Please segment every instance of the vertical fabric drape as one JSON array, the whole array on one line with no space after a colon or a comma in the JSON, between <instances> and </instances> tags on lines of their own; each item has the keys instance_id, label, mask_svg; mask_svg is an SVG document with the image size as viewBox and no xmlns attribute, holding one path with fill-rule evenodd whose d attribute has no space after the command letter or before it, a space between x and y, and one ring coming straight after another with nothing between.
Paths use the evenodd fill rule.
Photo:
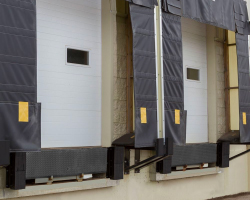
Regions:
<instances>
[{"instance_id":1,"label":"vertical fabric drape","mask_svg":"<svg viewBox=\"0 0 250 200\"><path fill-rule=\"evenodd\" d=\"M242 143L246 143L250 142L250 87L249 66L249 52L248 41L248 37L247 35L243 35L236 33L236 40L237 56L238 70L239 92L239 111L240 119L239 121L240 125L239 124L240 130L240 142ZM246 123L245 125L243 117L244 113L246 116Z\"/></svg>"},{"instance_id":2,"label":"vertical fabric drape","mask_svg":"<svg viewBox=\"0 0 250 200\"><path fill-rule=\"evenodd\" d=\"M162 15L162 27L163 63L164 89L164 104L165 126L165 134L166 138L172 138L175 144L186 144L186 121L187 113L184 109L184 93L183 70L183 60L182 41L181 18L180 16L174 15L169 13L163 12ZM176 123L176 110L179 110L177 118L180 118L180 122Z\"/></svg>"},{"instance_id":3,"label":"vertical fabric drape","mask_svg":"<svg viewBox=\"0 0 250 200\"><path fill-rule=\"evenodd\" d=\"M157 137L157 101L156 78L156 62L155 58L156 54L155 49L155 41L154 18L154 9L140 6L130 3L130 12L132 25L133 37L133 60L134 82L135 115L135 147L151 147L155 146L155 141ZM141 114L142 107L146 114L146 123L142 121L142 112Z\"/></svg>"},{"instance_id":4,"label":"vertical fabric drape","mask_svg":"<svg viewBox=\"0 0 250 200\"><path fill-rule=\"evenodd\" d=\"M155 5L159 5L158 4L157 0L125 0L127 1L136 5L137 5L150 8L154 8Z\"/></svg>"},{"instance_id":5,"label":"vertical fabric drape","mask_svg":"<svg viewBox=\"0 0 250 200\"><path fill-rule=\"evenodd\" d=\"M0 83L0 140L10 140L10 151L14 152L23 151L39 151L41 147L41 104L36 103L37 101L37 48L36 17L36 0L0 0ZM27 122L19 122L19 101L28 102Z\"/></svg>"},{"instance_id":6,"label":"vertical fabric drape","mask_svg":"<svg viewBox=\"0 0 250 200\"><path fill-rule=\"evenodd\" d=\"M37 102L37 81L36 77L37 69L37 59L36 36L36 7L35 0L14 0L8 1L4 0L0 0L0 44L0 101L5 102L16 102L20 101L33 102Z\"/></svg>"}]
</instances>

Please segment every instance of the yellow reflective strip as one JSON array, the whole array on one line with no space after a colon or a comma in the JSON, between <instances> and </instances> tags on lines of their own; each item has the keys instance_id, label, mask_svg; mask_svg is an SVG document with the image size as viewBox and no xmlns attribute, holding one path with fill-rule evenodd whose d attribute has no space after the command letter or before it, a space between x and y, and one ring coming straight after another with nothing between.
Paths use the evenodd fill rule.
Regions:
<instances>
[{"instance_id":1,"label":"yellow reflective strip","mask_svg":"<svg viewBox=\"0 0 250 200\"><path fill-rule=\"evenodd\" d=\"M175 113L175 124L180 124L180 110L177 110L176 108Z\"/></svg>"},{"instance_id":2,"label":"yellow reflective strip","mask_svg":"<svg viewBox=\"0 0 250 200\"><path fill-rule=\"evenodd\" d=\"M141 123L145 123L143 124L147 123L147 117L146 108L142 108L140 109L141 113Z\"/></svg>"},{"instance_id":3,"label":"yellow reflective strip","mask_svg":"<svg viewBox=\"0 0 250 200\"><path fill-rule=\"evenodd\" d=\"M29 103L27 102L19 102L19 122L29 122Z\"/></svg>"},{"instance_id":4,"label":"yellow reflective strip","mask_svg":"<svg viewBox=\"0 0 250 200\"><path fill-rule=\"evenodd\" d=\"M243 114L243 125L246 125L247 124L246 113L246 112L241 113Z\"/></svg>"}]
</instances>

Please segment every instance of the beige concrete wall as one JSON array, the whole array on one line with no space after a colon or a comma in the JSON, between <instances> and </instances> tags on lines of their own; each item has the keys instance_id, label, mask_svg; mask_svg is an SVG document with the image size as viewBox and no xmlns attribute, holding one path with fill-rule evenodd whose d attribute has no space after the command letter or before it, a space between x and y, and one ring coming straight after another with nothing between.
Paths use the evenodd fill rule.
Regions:
<instances>
[{"instance_id":1,"label":"beige concrete wall","mask_svg":"<svg viewBox=\"0 0 250 200\"><path fill-rule=\"evenodd\" d=\"M154 182L150 181L150 168L148 167L142 170L140 174L135 174L132 172L121 180L118 186L106 188L89 190L68 192L69 188L60 193L46 195L18 198L18 200L60 200L97 199L108 200L112 199L127 200L159 200L163 199L178 200L201 200L216 197L240 193L249 191L249 162L250 158L249 155L245 155L230 162L230 168L225 169L219 174L166 181ZM108 147L113 139L125 133L126 128L123 127L126 117L125 116L126 101L125 94L121 91L125 91L126 83L123 82L126 78L125 73L125 63L126 49L124 49L124 44L126 35L125 18L121 16L115 16L113 10L106 6L104 12L109 16L105 16L105 24L109 27L103 30L104 47L103 48L103 106L103 145ZM214 143L224 130L221 126L225 123L218 120L224 116L223 75L223 51L222 44L214 41L215 29L212 28L208 30L208 48L209 60L208 64L210 69L208 73L211 77L210 86L215 90L210 90L209 97L213 105L211 122L215 125L209 131L210 141ZM0 170L0 199L7 198L18 194L17 191L4 190L4 170ZM246 145L231 145L230 157L246 150ZM152 152L146 151L141 154L142 160L148 157ZM101 0L105 3L109 5L110 0ZM134 159L132 150L131 157L132 164ZM21 191L24 196L26 191ZM40 186L33 186L39 189Z\"/></svg>"},{"instance_id":2,"label":"beige concrete wall","mask_svg":"<svg viewBox=\"0 0 250 200\"><path fill-rule=\"evenodd\" d=\"M155 182L151 182L149 178L149 168L142 169L140 174L134 174L133 172L129 175L125 175L124 180L121 180L119 185L115 187L82 191L69 192L49 195L27 197L25 198L20 198L17 200L62 200L97 199L108 200L112 199L127 200L163 200L167 199L176 200L200 200L239 193L248 191L248 167L249 169L247 155L245 155L236 159L230 163L230 168L225 169L222 173L215 175L211 175L192 178L188 178L168 181ZM231 146L230 157L245 150L246 146ZM144 158L148 155L142 155Z\"/></svg>"},{"instance_id":3,"label":"beige concrete wall","mask_svg":"<svg viewBox=\"0 0 250 200\"><path fill-rule=\"evenodd\" d=\"M126 102L127 98L126 93L126 81L127 75L126 70L127 62L126 58L127 54L126 49L126 41L127 37L126 22L127 14L126 16L125 1L110 0L103 0L102 3L103 8L102 17L102 24L103 28L102 35L102 50L103 54L102 59L102 124L102 146L107 147L111 146L112 141L127 133L126 132Z\"/></svg>"},{"instance_id":4,"label":"beige concrete wall","mask_svg":"<svg viewBox=\"0 0 250 200\"><path fill-rule=\"evenodd\" d=\"M218 139L223 135L226 133L226 117L225 98L225 79L224 70L225 72L224 63L224 44L220 42L215 42L216 53L215 51L216 57L216 80L217 88L216 86L217 95L216 93L217 99L217 106L216 104L217 110L217 135L216 139Z\"/></svg>"},{"instance_id":5,"label":"beige concrete wall","mask_svg":"<svg viewBox=\"0 0 250 200\"><path fill-rule=\"evenodd\" d=\"M114 74L114 82L113 80L114 87L113 106L114 104L113 111L114 118L113 125L113 131L114 135L113 136L113 140L114 140L118 138L127 133L126 130L126 109L127 97L126 90L127 70L126 72L127 64L127 50L126 41L127 37L126 20L126 14L124 13L118 13L121 14L116 16L116 23L114 27L115 36L114 45L114 49L116 49L116 52L114 56L114 66L113 70Z\"/></svg>"},{"instance_id":6,"label":"beige concrete wall","mask_svg":"<svg viewBox=\"0 0 250 200\"><path fill-rule=\"evenodd\" d=\"M116 52L116 48L114 48L114 38L116 34L115 29L116 31L116 0L102 0L102 116L102 147L110 147L113 140L113 94L114 89L113 84L114 86L113 77L113 70L116 57L115 58Z\"/></svg>"},{"instance_id":7,"label":"beige concrete wall","mask_svg":"<svg viewBox=\"0 0 250 200\"><path fill-rule=\"evenodd\" d=\"M225 92L224 61L224 49L223 38L219 38L220 32L216 27L207 24L207 48L208 76L208 124L209 142L216 143L219 138L224 134L226 130L225 97Z\"/></svg>"}]
</instances>

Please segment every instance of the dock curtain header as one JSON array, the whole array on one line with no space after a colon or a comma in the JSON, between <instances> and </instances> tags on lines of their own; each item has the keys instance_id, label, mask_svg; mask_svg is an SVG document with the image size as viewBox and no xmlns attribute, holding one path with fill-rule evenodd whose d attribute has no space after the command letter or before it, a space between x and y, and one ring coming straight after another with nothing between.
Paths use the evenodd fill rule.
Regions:
<instances>
[{"instance_id":1,"label":"dock curtain header","mask_svg":"<svg viewBox=\"0 0 250 200\"><path fill-rule=\"evenodd\" d=\"M158 5L157 0L125 0L127 1L134 4L135 5L141 6L149 8L152 8L153 10L154 6Z\"/></svg>"},{"instance_id":2,"label":"dock curtain header","mask_svg":"<svg viewBox=\"0 0 250 200\"><path fill-rule=\"evenodd\" d=\"M242 0L184 0L162 0L162 9L166 12L176 15L191 19L225 29L227 30L236 31L241 34L250 34L250 26L248 22L248 13L247 9L246 2Z\"/></svg>"}]
</instances>

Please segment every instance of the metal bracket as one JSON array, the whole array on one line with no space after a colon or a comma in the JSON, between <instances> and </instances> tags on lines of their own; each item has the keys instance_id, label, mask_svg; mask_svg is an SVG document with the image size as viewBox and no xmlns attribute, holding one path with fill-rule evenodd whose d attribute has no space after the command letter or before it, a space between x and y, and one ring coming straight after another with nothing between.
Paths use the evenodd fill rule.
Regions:
<instances>
[{"instance_id":1,"label":"metal bracket","mask_svg":"<svg viewBox=\"0 0 250 200\"><path fill-rule=\"evenodd\" d=\"M48 178L47 186L48 185L52 185L53 183L54 177L52 176Z\"/></svg>"},{"instance_id":2,"label":"metal bracket","mask_svg":"<svg viewBox=\"0 0 250 200\"><path fill-rule=\"evenodd\" d=\"M26 153L24 152L18 152L14 153L11 153L10 156L10 164L6 169L6 188L9 188L15 190L25 189L26 183Z\"/></svg>"},{"instance_id":3,"label":"metal bracket","mask_svg":"<svg viewBox=\"0 0 250 200\"><path fill-rule=\"evenodd\" d=\"M130 149L125 149L125 155L124 166L124 170L125 168L124 174L129 174L129 170L125 170L130 166Z\"/></svg>"},{"instance_id":4,"label":"metal bracket","mask_svg":"<svg viewBox=\"0 0 250 200\"><path fill-rule=\"evenodd\" d=\"M229 167L229 157L230 147L230 143L228 142L221 142L223 143L218 143L217 146L217 166L219 166L221 168L225 168Z\"/></svg>"},{"instance_id":5,"label":"metal bracket","mask_svg":"<svg viewBox=\"0 0 250 200\"><path fill-rule=\"evenodd\" d=\"M125 159L125 174L129 172L128 171L132 170L136 170L137 173L139 173L139 170L152 164L163 160L169 157L173 154L173 140L171 139L167 139L164 145L164 139L162 138L156 140L155 151L156 149L156 155L153 156L142 161L137 160L134 165L131 166L127 165L126 158ZM140 152L140 149L136 149L136 150ZM137 159L139 154L137 151Z\"/></svg>"},{"instance_id":6,"label":"metal bracket","mask_svg":"<svg viewBox=\"0 0 250 200\"><path fill-rule=\"evenodd\" d=\"M137 164L140 162L140 150L139 149L135 149L135 159L134 163ZM140 173L140 169L138 168L136 168L134 172L135 173Z\"/></svg>"},{"instance_id":7,"label":"metal bracket","mask_svg":"<svg viewBox=\"0 0 250 200\"><path fill-rule=\"evenodd\" d=\"M156 171L160 173L161 174L170 174L172 170L172 156L170 156L165 159L161 161L156 164Z\"/></svg>"},{"instance_id":8,"label":"metal bracket","mask_svg":"<svg viewBox=\"0 0 250 200\"><path fill-rule=\"evenodd\" d=\"M229 157L229 161L230 161L236 158L246 154L246 153L250 152L250 149L247 150L234 156L230 158Z\"/></svg>"},{"instance_id":9,"label":"metal bracket","mask_svg":"<svg viewBox=\"0 0 250 200\"><path fill-rule=\"evenodd\" d=\"M119 180L123 179L124 171L124 149L125 151L124 147L111 147L109 148L108 149L107 164L107 168L106 177L111 179L112 180Z\"/></svg>"},{"instance_id":10,"label":"metal bracket","mask_svg":"<svg viewBox=\"0 0 250 200\"><path fill-rule=\"evenodd\" d=\"M165 159L165 158L169 157L168 155L159 157L155 155L156 156L153 156L138 163L127 168L125 168L125 171L128 171L136 169L139 170L150 165L151 164L156 163L154 162L158 162Z\"/></svg>"}]
</instances>

